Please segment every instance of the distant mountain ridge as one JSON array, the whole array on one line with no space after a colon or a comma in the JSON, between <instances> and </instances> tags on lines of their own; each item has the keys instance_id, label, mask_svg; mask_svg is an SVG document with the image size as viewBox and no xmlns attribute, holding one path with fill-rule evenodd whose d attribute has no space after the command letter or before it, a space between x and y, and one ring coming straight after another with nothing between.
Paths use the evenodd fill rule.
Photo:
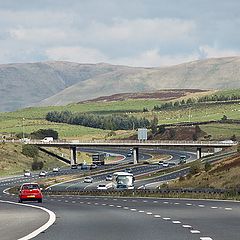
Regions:
<instances>
[{"instance_id":1,"label":"distant mountain ridge","mask_svg":"<svg viewBox=\"0 0 240 240\"><path fill-rule=\"evenodd\" d=\"M12 111L21 108L35 105L39 106L58 105L65 105L69 103L78 102L109 95L120 93L126 93L148 91L154 91L162 89L223 89L240 88L240 57L228 57L224 58L209 59L196 61L169 67L155 68L146 68L112 65L104 63L94 64L85 64L69 62L49 62L8 64L0 65L0 90L1 96L0 107L0 111Z\"/></svg>"}]
</instances>

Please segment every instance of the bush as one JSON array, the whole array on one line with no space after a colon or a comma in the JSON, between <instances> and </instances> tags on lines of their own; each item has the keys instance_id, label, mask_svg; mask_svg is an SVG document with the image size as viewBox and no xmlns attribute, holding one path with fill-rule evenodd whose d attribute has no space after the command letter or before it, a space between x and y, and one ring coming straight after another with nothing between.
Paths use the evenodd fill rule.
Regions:
<instances>
[{"instance_id":1,"label":"bush","mask_svg":"<svg viewBox=\"0 0 240 240\"><path fill-rule=\"evenodd\" d=\"M179 179L179 181L184 181L185 179L185 177L184 176L180 176Z\"/></svg>"},{"instance_id":2,"label":"bush","mask_svg":"<svg viewBox=\"0 0 240 240\"><path fill-rule=\"evenodd\" d=\"M206 172L210 170L211 170L212 165L210 164L212 163L206 162L204 166L204 168Z\"/></svg>"},{"instance_id":3,"label":"bush","mask_svg":"<svg viewBox=\"0 0 240 240\"><path fill-rule=\"evenodd\" d=\"M31 133L31 135L30 133L31 138L36 139L42 139L46 137L53 137L53 139L58 139L58 132L52 129L40 129L36 131Z\"/></svg>"},{"instance_id":4,"label":"bush","mask_svg":"<svg viewBox=\"0 0 240 240\"><path fill-rule=\"evenodd\" d=\"M22 154L29 157L33 158L38 157L39 153L39 151L38 147L31 145L23 145L22 148Z\"/></svg>"},{"instance_id":5,"label":"bush","mask_svg":"<svg viewBox=\"0 0 240 240\"><path fill-rule=\"evenodd\" d=\"M195 174L199 173L201 170L201 164L200 163L197 163L193 164L190 168L190 174L194 175Z\"/></svg>"},{"instance_id":6,"label":"bush","mask_svg":"<svg viewBox=\"0 0 240 240\"><path fill-rule=\"evenodd\" d=\"M32 170L41 170L43 167L44 163L41 161L34 160L32 164Z\"/></svg>"}]
</instances>

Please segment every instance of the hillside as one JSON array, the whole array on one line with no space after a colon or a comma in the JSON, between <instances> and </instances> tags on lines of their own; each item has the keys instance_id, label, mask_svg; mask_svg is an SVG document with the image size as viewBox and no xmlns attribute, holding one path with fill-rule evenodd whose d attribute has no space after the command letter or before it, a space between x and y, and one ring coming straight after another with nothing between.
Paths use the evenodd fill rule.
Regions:
<instances>
[{"instance_id":1,"label":"hillside","mask_svg":"<svg viewBox=\"0 0 240 240\"><path fill-rule=\"evenodd\" d=\"M240 173L239 175L240 167L240 155L238 152L235 156L227 158L227 159L216 164L212 166L211 170L206 171L203 169L198 173L190 177L191 176L184 178L186 179L176 180L175 182L169 183L170 188L171 187L180 187L207 188L239 188L240 186Z\"/></svg>"},{"instance_id":2,"label":"hillside","mask_svg":"<svg viewBox=\"0 0 240 240\"><path fill-rule=\"evenodd\" d=\"M13 174L23 174L24 169L25 170L31 170L31 166L33 161L33 159L22 154L22 144L16 143L0 143L0 176L8 175ZM47 170L51 169L54 167L59 166L57 167L65 166L65 164L50 156L49 155L42 152L39 152L38 162L39 161L43 161L44 165L44 169Z\"/></svg>"},{"instance_id":3,"label":"hillside","mask_svg":"<svg viewBox=\"0 0 240 240\"><path fill-rule=\"evenodd\" d=\"M85 64L66 62L25 63L23 64L10 64L0 65L0 90L1 94L0 111L10 111L28 106L39 105L43 106L56 105L65 105L69 103L82 101L103 96L121 93L130 93L148 91L155 91L161 89L213 89L240 88L240 57L229 57L227 58L220 58L203 60L191 62L169 67L157 68L138 68L123 66L117 66L103 63L97 64Z\"/></svg>"}]
</instances>

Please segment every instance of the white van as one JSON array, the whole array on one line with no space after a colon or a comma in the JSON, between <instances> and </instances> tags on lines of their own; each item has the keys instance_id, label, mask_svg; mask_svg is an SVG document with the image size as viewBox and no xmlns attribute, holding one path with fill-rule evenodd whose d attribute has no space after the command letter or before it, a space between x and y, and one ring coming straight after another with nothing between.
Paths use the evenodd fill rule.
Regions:
<instances>
[{"instance_id":1,"label":"white van","mask_svg":"<svg viewBox=\"0 0 240 240\"><path fill-rule=\"evenodd\" d=\"M45 137L45 138L41 140L41 142L46 143L52 142L53 141L53 137Z\"/></svg>"}]
</instances>

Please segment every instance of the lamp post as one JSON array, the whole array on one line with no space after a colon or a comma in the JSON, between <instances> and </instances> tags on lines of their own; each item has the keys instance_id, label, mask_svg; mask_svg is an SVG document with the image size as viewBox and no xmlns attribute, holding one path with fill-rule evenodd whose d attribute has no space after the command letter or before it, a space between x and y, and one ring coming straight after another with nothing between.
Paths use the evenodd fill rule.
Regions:
<instances>
[{"instance_id":1,"label":"lamp post","mask_svg":"<svg viewBox=\"0 0 240 240\"><path fill-rule=\"evenodd\" d=\"M24 130L24 122L25 118L23 118L22 121L22 135L23 141L25 137Z\"/></svg>"}]
</instances>

